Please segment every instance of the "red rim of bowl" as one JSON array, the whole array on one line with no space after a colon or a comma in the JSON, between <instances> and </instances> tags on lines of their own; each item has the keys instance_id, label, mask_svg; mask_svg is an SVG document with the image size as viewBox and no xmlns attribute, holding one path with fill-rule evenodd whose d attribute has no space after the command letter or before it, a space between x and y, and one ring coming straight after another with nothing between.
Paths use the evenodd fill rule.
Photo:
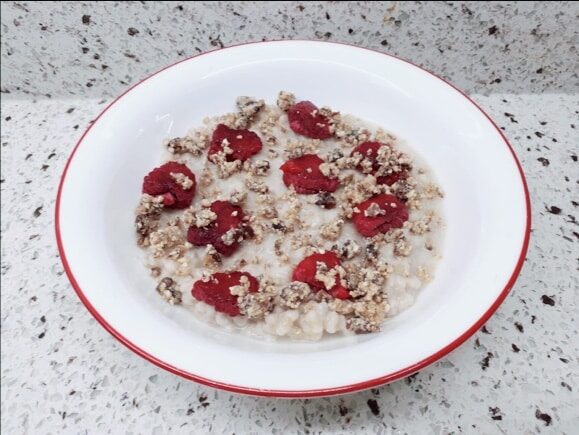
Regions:
<instances>
[{"instance_id":1,"label":"red rim of bowl","mask_svg":"<svg viewBox=\"0 0 579 435\"><path fill-rule=\"evenodd\" d=\"M526 224L524 240L519 258L510 278L496 300L475 324L450 343L432 355L408 367L381 377L358 383L331 388L298 391L288 390L275 390L250 388L223 383L204 378L177 368L160 360L138 347L111 326L107 322L92 305L79 286L67 261L60 233L60 205L62 190L69 165L84 138L105 112L130 91L152 77L171 67L209 53L250 44L266 44L272 42L284 42L289 40L276 40L272 41L243 43L193 56L170 65L150 75L132 86L111 102L98 116L83 134L77 143L67 161L59 183L55 209L55 226L58 249L67 276L77 295L96 320L114 337L132 351L159 367L172 373L207 386L232 392L265 397L296 398L321 397L349 393L364 390L393 382L410 375L434 363L458 347L483 326L504 300L513 286L523 266L529 243L531 226L531 214L530 197L524 173L513 149L503 133L483 109L462 91L441 77L405 59L375 50L355 46L351 44L321 41L301 40L293 40L300 42L312 42L343 45L370 51L394 58L420 69L445 83L457 91L483 114L497 131L510 151L519 171L525 194L526 214Z\"/></svg>"}]
</instances>

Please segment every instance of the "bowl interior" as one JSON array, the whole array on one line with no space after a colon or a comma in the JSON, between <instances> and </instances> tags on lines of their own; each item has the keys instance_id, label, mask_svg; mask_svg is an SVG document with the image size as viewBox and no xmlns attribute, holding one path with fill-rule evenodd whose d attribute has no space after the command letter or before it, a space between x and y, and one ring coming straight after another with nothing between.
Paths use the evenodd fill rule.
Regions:
<instances>
[{"instance_id":1,"label":"bowl interior","mask_svg":"<svg viewBox=\"0 0 579 435\"><path fill-rule=\"evenodd\" d=\"M62 188L59 221L62 247L77 284L96 312L125 340L165 364L197 377L250 389L295 391L333 389L386 376L411 367L449 345L477 322L501 295L519 261L526 228L525 194L518 168L508 147L490 121L461 94L437 78L405 62L370 51L339 45L309 42L282 42L241 46L200 56L176 65L154 75L121 97L98 119L82 141L70 163ZM432 169L445 194L444 212L447 225L443 253L434 281L422 290L414 306L386 323L383 332L374 335L328 339L319 343L267 342L229 333L196 320L191 312L165 304L153 290L154 283L142 264L142 253L136 246L133 229L134 213L144 174L159 164L163 151L161 143L165 138L182 135L207 117L233 110L235 97L249 94L273 103L279 90L290 90L298 96L381 125L407 143Z\"/></svg>"}]
</instances>

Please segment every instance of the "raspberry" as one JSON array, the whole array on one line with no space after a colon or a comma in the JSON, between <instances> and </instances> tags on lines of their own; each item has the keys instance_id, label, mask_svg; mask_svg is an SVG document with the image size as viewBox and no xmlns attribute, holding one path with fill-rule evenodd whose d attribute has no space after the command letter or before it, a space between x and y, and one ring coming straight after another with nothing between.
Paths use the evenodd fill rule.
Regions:
<instances>
[{"instance_id":1,"label":"raspberry","mask_svg":"<svg viewBox=\"0 0 579 435\"><path fill-rule=\"evenodd\" d=\"M212 275L208 281L199 280L194 283L192 290L192 296L196 299L204 302L214 307L216 311L221 312L233 317L241 314L240 312L237 300L238 297L230 293L230 288L234 286L240 285L242 276L248 277L249 285L249 292L254 293L258 291L259 285L257 279L247 272L240 272L236 271L227 273L216 273Z\"/></svg>"},{"instance_id":2,"label":"raspberry","mask_svg":"<svg viewBox=\"0 0 579 435\"><path fill-rule=\"evenodd\" d=\"M314 139L326 139L332 136L330 129L331 121L325 116L320 113L318 107L309 101L303 101L291 106L287 111L290 128L296 133Z\"/></svg>"},{"instance_id":3,"label":"raspberry","mask_svg":"<svg viewBox=\"0 0 579 435\"><path fill-rule=\"evenodd\" d=\"M380 168L380 164L376 159L380 148L388 145L378 142L373 142L365 142L357 146L351 153L352 157L355 153L359 153L372 162L372 174L376 173ZM400 180L408 178L408 172L405 168L400 171L391 173L385 176L381 176L377 177L377 183L382 184L391 185ZM362 166L358 164L357 169L362 171Z\"/></svg>"},{"instance_id":4,"label":"raspberry","mask_svg":"<svg viewBox=\"0 0 579 435\"><path fill-rule=\"evenodd\" d=\"M371 237L379 233L386 233L393 228L401 228L408 219L409 215L408 211L404 203L394 196L387 194L379 194L361 203L356 206L359 211L354 213L352 219L359 233L366 237ZM380 208L380 212L374 216L366 216L364 212L373 204L375 204Z\"/></svg>"},{"instance_id":5,"label":"raspberry","mask_svg":"<svg viewBox=\"0 0 579 435\"><path fill-rule=\"evenodd\" d=\"M319 156L312 154L307 154L300 157L286 161L280 168L283 172L283 180L286 186L293 186L297 193L304 194L315 194L321 192L335 192L339 185L339 180L335 178L331 178L324 175L320 170L319 165L325 162Z\"/></svg>"},{"instance_id":6,"label":"raspberry","mask_svg":"<svg viewBox=\"0 0 579 435\"><path fill-rule=\"evenodd\" d=\"M210 205L210 210L217 214L217 219L204 227L199 227L192 226L188 229L187 240L195 246L205 246L211 244L221 254L225 256L230 256L239 248L240 240L253 235L253 231L247 223L241 207L232 204L226 201L215 201ZM222 236L232 229L234 230L232 239L226 243L226 241L222 240Z\"/></svg>"},{"instance_id":7,"label":"raspberry","mask_svg":"<svg viewBox=\"0 0 579 435\"><path fill-rule=\"evenodd\" d=\"M185 164L174 162L168 162L159 167L154 169L144 178L142 192L153 196L162 195L164 206L168 208L175 208L182 209L188 207L191 203L195 193L196 184L194 175ZM193 183L190 188L184 189L182 185L178 183L171 173L177 173L182 174L190 179Z\"/></svg>"},{"instance_id":8,"label":"raspberry","mask_svg":"<svg viewBox=\"0 0 579 435\"><path fill-rule=\"evenodd\" d=\"M306 283L310 285L314 291L326 290L324 283L316 279L317 265L318 262L324 263L329 270L341 264L338 254L332 251L327 251L322 254L319 253L313 254L303 259L295 268L292 275L292 280ZM328 291L333 297L341 299L348 299L350 296L349 291L338 282Z\"/></svg>"},{"instance_id":9,"label":"raspberry","mask_svg":"<svg viewBox=\"0 0 579 435\"><path fill-rule=\"evenodd\" d=\"M208 157L220 152L223 150L223 141L227 140L227 147L232 150L232 153L226 155L226 160L230 162L237 160L244 161L256 154L262 149L262 141L256 133L246 129L233 129L223 124L219 124L213 133L211 143L208 152Z\"/></svg>"}]
</instances>

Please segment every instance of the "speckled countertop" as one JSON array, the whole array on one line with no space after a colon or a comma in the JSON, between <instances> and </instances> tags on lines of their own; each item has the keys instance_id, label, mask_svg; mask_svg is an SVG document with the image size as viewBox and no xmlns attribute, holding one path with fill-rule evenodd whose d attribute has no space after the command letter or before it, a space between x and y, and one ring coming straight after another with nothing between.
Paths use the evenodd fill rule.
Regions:
<instances>
[{"instance_id":1,"label":"speckled countertop","mask_svg":"<svg viewBox=\"0 0 579 435\"><path fill-rule=\"evenodd\" d=\"M3 433L330 433L575 433L579 423L579 335L578 331L579 255L579 227L577 220L579 197L579 105L577 3L415 3L301 2L251 3L62 3L2 2L2 97L1 114L2 270L1 315L2 361L1 420ZM414 60L464 88L494 118L511 141L527 174L533 205L532 241L522 274L509 297L487 324L460 348L436 364L404 380L373 390L334 398L284 401L238 396L182 380L140 359L110 337L83 307L67 281L55 247L53 224L55 189L66 158L84 129L111 98L131 83L165 65L192 54L240 42L268 38L308 38L346 42L386 51Z\"/></svg>"}]
</instances>

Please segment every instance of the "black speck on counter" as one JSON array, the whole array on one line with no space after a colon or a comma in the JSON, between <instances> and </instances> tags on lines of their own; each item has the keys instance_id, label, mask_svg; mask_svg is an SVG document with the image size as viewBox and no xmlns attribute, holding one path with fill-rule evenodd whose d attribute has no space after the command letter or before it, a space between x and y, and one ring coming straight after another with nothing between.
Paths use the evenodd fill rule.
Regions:
<instances>
[{"instance_id":1,"label":"black speck on counter","mask_svg":"<svg viewBox=\"0 0 579 435\"><path fill-rule=\"evenodd\" d=\"M139 30L133 27L129 27L127 30L128 35L130 36L134 36L141 32L139 32Z\"/></svg>"},{"instance_id":2,"label":"black speck on counter","mask_svg":"<svg viewBox=\"0 0 579 435\"><path fill-rule=\"evenodd\" d=\"M571 159L575 162L579 161L578 160L578 156L576 155L571 155Z\"/></svg>"},{"instance_id":3,"label":"black speck on counter","mask_svg":"<svg viewBox=\"0 0 579 435\"><path fill-rule=\"evenodd\" d=\"M497 33L500 33L498 27L495 25L494 25L488 29L488 33L489 35L493 35Z\"/></svg>"},{"instance_id":4,"label":"black speck on counter","mask_svg":"<svg viewBox=\"0 0 579 435\"><path fill-rule=\"evenodd\" d=\"M380 413L380 409L378 404L376 400L374 399L369 399L367 402L367 404L371 411L373 415L378 416Z\"/></svg>"},{"instance_id":5,"label":"black speck on counter","mask_svg":"<svg viewBox=\"0 0 579 435\"><path fill-rule=\"evenodd\" d=\"M345 416L349 413L349 409L343 405L341 403L339 406L339 410L340 416L344 417Z\"/></svg>"},{"instance_id":6,"label":"black speck on counter","mask_svg":"<svg viewBox=\"0 0 579 435\"><path fill-rule=\"evenodd\" d=\"M496 420L502 420L502 416L500 408L496 407L489 407L489 411L491 415L491 419Z\"/></svg>"},{"instance_id":7,"label":"black speck on counter","mask_svg":"<svg viewBox=\"0 0 579 435\"><path fill-rule=\"evenodd\" d=\"M550 161L548 159L543 157L540 157L536 160L540 162L541 162L542 165L545 166L545 167L550 165Z\"/></svg>"},{"instance_id":8,"label":"black speck on counter","mask_svg":"<svg viewBox=\"0 0 579 435\"><path fill-rule=\"evenodd\" d=\"M513 352L517 353L520 352L520 348L515 344L512 344L512 348Z\"/></svg>"},{"instance_id":9,"label":"black speck on counter","mask_svg":"<svg viewBox=\"0 0 579 435\"><path fill-rule=\"evenodd\" d=\"M91 22L91 16L89 15L83 15L82 18L82 23L86 25L89 25Z\"/></svg>"},{"instance_id":10,"label":"black speck on counter","mask_svg":"<svg viewBox=\"0 0 579 435\"><path fill-rule=\"evenodd\" d=\"M551 416L545 413L542 413L538 408L535 413L535 416L536 418L545 422L545 425L548 426L551 424L552 420Z\"/></svg>"},{"instance_id":11,"label":"black speck on counter","mask_svg":"<svg viewBox=\"0 0 579 435\"><path fill-rule=\"evenodd\" d=\"M43 208L43 206L40 206L35 209L33 213L34 217L36 217L36 218L40 216Z\"/></svg>"},{"instance_id":12,"label":"black speck on counter","mask_svg":"<svg viewBox=\"0 0 579 435\"><path fill-rule=\"evenodd\" d=\"M519 322L515 322L514 324L516 328L519 332L524 333L524 329L522 324Z\"/></svg>"},{"instance_id":13,"label":"black speck on counter","mask_svg":"<svg viewBox=\"0 0 579 435\"><path fill-rule=\"evenodd\" d=\"M556 206L546 206L546 211L550 213L555 215L559 215L561 213L562 209Z\"/></svg>"},{"instance_id":14,"label":"black speck on counter","mask_svg":"<svg viewBox=\"0 0 579 435\"><path fill-rule=\"evenodd\" d=\"M545 295L542 295L541 298L542 302L546 305L553 306L555 305L555 302L553 298L549 296Z\"/></svg>"},{"instance_id":15,"label":"black speck on counter","mask_svg":"<svg viewBox=\"0 0 579 435\"><path fill-rule=\"evenodd\" d=\"M545 134L541 132L537 131L533 133L538 137L539 138L545 137L544 136Z\"/></svg>"},{"instance_id":16,"label":"black speck on counter","mask_svg":"<svg viewBox=\"0 0 579 435\"><path fill-rule=\"evenodd\" d=\"M490 361L494 356L493 355L491 352L487 352L487 354L480 363L482 370L486 370L489 367Z\"/></svg>"}]
</instances>

